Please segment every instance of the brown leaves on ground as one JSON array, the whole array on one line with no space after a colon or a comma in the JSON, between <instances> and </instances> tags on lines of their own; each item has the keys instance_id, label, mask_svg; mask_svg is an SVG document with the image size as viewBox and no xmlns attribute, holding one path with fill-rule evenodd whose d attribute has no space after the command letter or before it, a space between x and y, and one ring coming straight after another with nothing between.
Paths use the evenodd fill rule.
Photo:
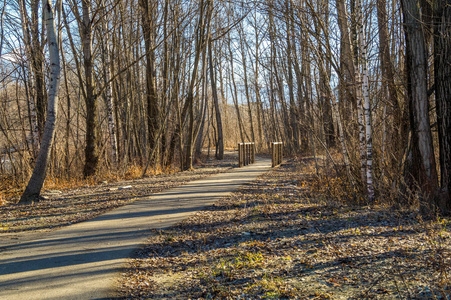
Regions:
<instances>
[{"instance_id":1,"label":"brown leaves on ground","mask_svg":"<svg viewBox=\"0 0 451 300\"><path fill-rule=\"evenodd\" d=\"M119 295L123 298L218 299L445 299L451 292L450 270L451 262L451 235L445 219L424 222L414 211L396 211L388 207L353 207L340 202L344 195L326 197L318 192L317 179L313 177L312 166L305 161L287 163L262 176L259 180L191 217L174 228L155 231L145 247L137 253L120 280Z\"/></svg>"}]
</instances>

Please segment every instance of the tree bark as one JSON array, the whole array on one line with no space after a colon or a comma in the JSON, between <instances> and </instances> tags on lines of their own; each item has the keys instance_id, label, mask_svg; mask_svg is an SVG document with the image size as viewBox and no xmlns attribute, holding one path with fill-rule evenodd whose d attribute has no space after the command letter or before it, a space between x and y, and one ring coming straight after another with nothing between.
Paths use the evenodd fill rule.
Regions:
<instances>
[{"instance_id":1,"label":"tree bark","mask_svg":"<svg viewBox=\"0 0 451 300\"><path fill-rule=\"evenodd\" d=\"M82 0L82 16L81 33L83 57L83 61L85 80L85 92L86 114L86 135L85 158L85 163L83 173L84 177L88 177L94 175L97 171L99 159L98 140L97 104L97 97L94 93L95 86L94 84L93 75L94 67L92 53L92 32L91 5L90 0Z\"/></svg>"},{"instance_id":2,"label":"tree bark","mask_svg":"<svg viewBox=\"0 0 451 300\"><path fill-rule=\"evenodd\" d=\"M185 158L183 166L183 170L188 170L192 168L193 158L194 130L194 92L195 84L197 79L197 75L202 49L205 45L205 30L209 23L209 17L212 13L209 13L204 16L205 7L204 9L204 2L205 1L201 0L199 4L199 16L195 34L196 34L195 56L192 74L186 100L188 107L188 128L187 139L185 147Z\"/></svg>"},{"instance_id":3,"label":"tree bark","mask_svg":"<svg viewBox=\"0 0 451 300\"><path fill-rule=\"evenodd\" d=\"M406 61L408 81L407 89L409 102L409 107L411 138L411 147L412 151L411 160L411 169L406 171L406 181L409 182L412 188L418 187L422 193L424 198L430 202L434 200L438 185L438 178L436 169L429 114L429 105L427 89L427 67L426 48L419 8L418 0L401 0L404 19L404 26L406 38Z\"/></svg>"},{"instance_id":4,"label":"tree bark","mask_svg":"<svg viewBox=\"0 0 451 300\"><path fill-rule=\"evenodd\" d=\"M363 20L362 7L361 0L357 0L358 20L359 37L361 54L361 60L363 80L362 85L362 91L364 102L363 109L364 107L365 125L365 133L366 155L366 182L368 201L370 203L374 201L373 168L373 164L372 135L372 116L371 103L369 93L369 84L367 64L367 48L363 32Z\"/></svg>"},{"instance_id":5,"label":"tree bark","mask_svg":"<svg viewBox=\"0 0 451 300\"><path fill-rule=\"evenodd\" d=\"M140 5L142 8L142 25L146 54L145 52L146 62L146 82L147 116L148 146L151 150L157 142L154 135L158 132L160 114L159 110L158 97L155 82L155 27L156 29L155 20L155 9L156 2L149 0L140 0Z\"/></svg>"},{"instance_id":6,"label":"tree bark","mask_svg":"<svg viewBox=\"0 0 451 300\"><path fill-rule=\"evenodd\" d=\"M215 109L215 115L217 128L216 128L218 136L217 137L217 144L216 159L221 160L224 158L224 139L222 122L221 111L220 111L218 95L217 91L215 71L213 61L213 54L212 52L213 42L210 37L208 48L209 53L210 75L210 79L212 91L213 100Z\"/></svg>"},{"instance_id":7,"label":"tree bark","mask_svg":"<svg viewBox=\"0 0 451 300\"><path fill-rule=\"evenodd\" d=\"M388 92L388 99L391 109L389 112L393 118L393 123L390 140L392 147L393 158L391 163L394 165L398 164L403 153L403 148L405 144L405 133L403 121L403 113L400 107L395 81L395 72L392 64L392 60L390 54L388 26L386 3L386 0L377 0L377 12L379 35L381 68L382 80L387 89L383 88Z\"/></svg>"},{"instance_id":8,"label":"tree bark","mask_svg":"<svg viewBox=\"0 0 451 300\"><path fill-rule=\"evenodd\" d=\"M451 0L438 0L434 2L434 49L435 93L436 98L437 118L439 144L440 172L441 200L439 204L442 211L448 214L451 214L451 198L450 194L451 190L451 22Z\"/></svg>"}]
</instances>

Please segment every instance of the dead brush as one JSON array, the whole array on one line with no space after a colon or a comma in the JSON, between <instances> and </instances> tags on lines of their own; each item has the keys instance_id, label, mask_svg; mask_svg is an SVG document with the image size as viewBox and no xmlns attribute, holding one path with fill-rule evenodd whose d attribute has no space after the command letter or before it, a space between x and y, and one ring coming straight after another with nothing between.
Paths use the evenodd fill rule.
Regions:
<instances>
[{"instance_id":1,"label":"dead brush","mask_svg":"<svg viewBox=\"0 0 451 300\"><path fill-rule=\"evenodd\" d=\"M7 205L13 203L20 195L23 190L23 182L19 181L13 176L1 176L0 179L0 205Z\"/></svg>"},{"instance_id":2,"label":"dead brush","mask_svg":"<svg viewBox=\"0 0 451 300\"><path fill-rule=\"evenodd\" d=\"M365 195L362 188L358 185L353 185L349 180L345 173L338 173L326 174L322 171L319 175L312 178L311 187L311 192L318 195L322 195L330 201L334 201L340 204L353 205L359 205L366 204Z\"/></svg>"}]
</instances>

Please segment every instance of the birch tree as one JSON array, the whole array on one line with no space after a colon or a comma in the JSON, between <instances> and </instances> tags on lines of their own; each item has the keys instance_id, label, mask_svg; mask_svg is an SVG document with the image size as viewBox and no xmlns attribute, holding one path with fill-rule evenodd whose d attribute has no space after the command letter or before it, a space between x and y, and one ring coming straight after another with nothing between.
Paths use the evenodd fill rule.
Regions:
<instances>
[{"instance_id":1,"label":"birch tree","mask_svg":"<svg viewBox=\"0 0 451 300\"><path fill-rule=\"evenodd\" d=\"M372 119L371 104L369 92L369 84L367 62L367 45L365 41L363 30L363 17L361 0L357 0L357 23L359 39L359 46L361 53L360 55L361 61L363 81L361 86L363 98L363 108L365 120L365 134L366 156L366 184L368 195L368 201L373 203L374 199L373 170L373 160L372 137Z\"/></svg>"},{"instance_id":2,"label":"birch tree","mask_svg":"<svg viewBox=\"0 0 451 300\"><path fill-rule=\"evenodd\" d=\"M46 120L40 149L32 175L24 192L21 197L19 203L27 203L39 201L41 191L46 175L47 168L50 156L50 151L53 144L56 123L58 112L58 96L60 76L60 71L59 48L54 19L55 14L52 5L51 0L43 0L44 16L45 23L47 30L47 38L49 50L50 66L50 75L48 95L47 119Z\"/></svg>"}]
</instances>

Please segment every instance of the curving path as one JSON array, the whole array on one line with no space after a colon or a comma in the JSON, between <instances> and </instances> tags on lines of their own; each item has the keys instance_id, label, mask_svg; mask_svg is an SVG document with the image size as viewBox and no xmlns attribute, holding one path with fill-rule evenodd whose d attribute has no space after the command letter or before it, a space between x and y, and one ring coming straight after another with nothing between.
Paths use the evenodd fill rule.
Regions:
<instances>
[{"instance_id":1,"label":"curving path","mask_svg":"<svg viewBox=\"0 0 451 300\"><path fill-rule=\"evenodd\" d=\"M155 194L107 213L95 219L77 224L52 232L33 240L24 240L0 246L0 299L106 299L114 296L113 286L118 272L132 252L144 243L150 229L169 227L181 221L202 208L212 204L219 199L226 196L269 169L271 162L267 159L258 159L256 163L242 168L236 168L229 172L215 175Z\"/></svg>"}]
</instances>

